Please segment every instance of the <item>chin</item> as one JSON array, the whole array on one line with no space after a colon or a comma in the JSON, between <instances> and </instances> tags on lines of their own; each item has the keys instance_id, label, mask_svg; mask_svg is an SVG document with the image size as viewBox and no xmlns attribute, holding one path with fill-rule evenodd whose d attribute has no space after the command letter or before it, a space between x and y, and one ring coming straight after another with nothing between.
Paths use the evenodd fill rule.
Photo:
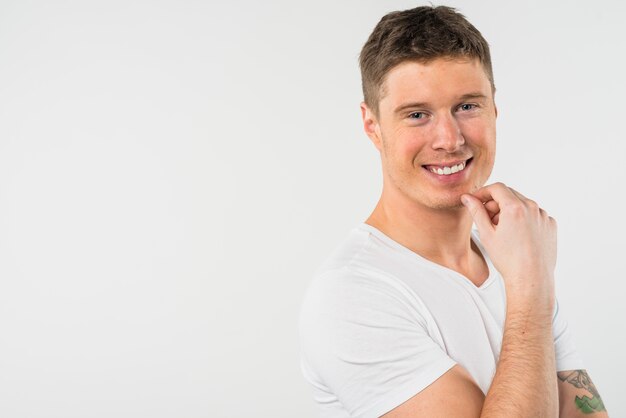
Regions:
<instances>
[{"instance_id":1,"label":"chin","mask_svg":"<svg viewBox=\"0 0 626 418\"><path fill-rule=\"evenodd\" d=\"M430 206L434 209L439 210L456 210L464 208L464 205L459 201L458 203L445 204L441 204Z\"/></svg>"},{"instance_id":2,"label":"chin","mask_svg":"<svg viewBox=\"0 0 626 418\"><path fill-rule=\"evenodd\" d=\"M460 196L448 199L443 199L435 201L428 202L427 206L433 209L440 210L454 210L459 209L464 207L460 199Z\"/></svg>"}]
</instances>

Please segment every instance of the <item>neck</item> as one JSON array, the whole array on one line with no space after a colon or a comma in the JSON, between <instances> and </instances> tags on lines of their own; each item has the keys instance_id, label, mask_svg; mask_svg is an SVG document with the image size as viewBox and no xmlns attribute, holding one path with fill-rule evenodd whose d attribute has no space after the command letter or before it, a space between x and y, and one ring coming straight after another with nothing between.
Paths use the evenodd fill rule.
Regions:
<instances>
[{"instance_id":1,"label":"neck","mask_svg":"<svg viewBox=\"0 0 626 418\"><path fill-rule=\"evenodd\" d=\"M472 222L471 216L463 206L439 209L427 207L408 199L405 195L399 193L391 194L383 189L383 193L376 207L365 223L375 227L395 241L423 257L449 268L467 274L474 269L472 266L479 252L472 243L470 238Z\"/></svg>"}]
</instances>

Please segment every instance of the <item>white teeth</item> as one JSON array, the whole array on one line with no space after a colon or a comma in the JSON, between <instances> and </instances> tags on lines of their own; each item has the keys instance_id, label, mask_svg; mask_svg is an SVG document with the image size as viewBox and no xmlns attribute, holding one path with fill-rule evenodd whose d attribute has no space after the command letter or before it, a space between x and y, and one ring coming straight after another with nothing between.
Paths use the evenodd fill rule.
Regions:
<instances>
[{"instance_id":1,"label":"white teeth","mask_svg":"<svg viewBox=\"0 0 626 418\"><path fill-rule=\"evenodd\" d=\"M445 167L442 169L433 167L430 169L433 173L441 175L448 175L456 173L463 170L466 166L465 162L463 162L451 167Z\"/></svg>"}]
</instances>

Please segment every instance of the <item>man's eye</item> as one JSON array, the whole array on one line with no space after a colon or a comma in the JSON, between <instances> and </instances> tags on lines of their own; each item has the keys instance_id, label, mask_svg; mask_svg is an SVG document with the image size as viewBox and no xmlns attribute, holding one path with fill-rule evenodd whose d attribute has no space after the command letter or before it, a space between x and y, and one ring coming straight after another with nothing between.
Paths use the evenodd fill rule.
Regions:
<instances>
[{"instance_id":1,"label":"man's eye","mask_svg":"<svg viewBox=\"0 0 626 418\"><path fill-rule=\"evenodd\" d=\"M459 107L463 110L468 111L466 110L471 110L477 106L474 104L463 104Z\"/></svg>"},{"instance_id":2,"label":"man's eye","mask_svg":"<svg viewBox=\"0 0 626 418\"><path fill-rule=\"evenodd\" d=\"M416 119L423 119L425 115L423 112L414 112L410 114L409 113L409 118Z\"/></svg>"}]
</instances>

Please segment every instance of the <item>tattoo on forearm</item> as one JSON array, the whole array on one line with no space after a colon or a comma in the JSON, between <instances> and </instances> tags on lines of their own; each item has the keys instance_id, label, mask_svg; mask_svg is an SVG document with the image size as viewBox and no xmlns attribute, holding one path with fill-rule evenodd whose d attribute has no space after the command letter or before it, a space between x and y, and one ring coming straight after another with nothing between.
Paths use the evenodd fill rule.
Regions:
<instances>
[{"instance_id":1,"label":"tattoo on forearm","mask_svg":"<svg viewBox=\"0 0 626 418\"><path fill-rule=\"evenodd\" d=\"M585 370L576 370L569 372L558 372L557 375L561 381L569 383L578 388L584 389L588 391L590 396L583 395L583 397L576 396L575 400L576 407L581 411L586 414L603 411L606 411L604 404L596 388Z\"/></svg>"}]
</instances>

